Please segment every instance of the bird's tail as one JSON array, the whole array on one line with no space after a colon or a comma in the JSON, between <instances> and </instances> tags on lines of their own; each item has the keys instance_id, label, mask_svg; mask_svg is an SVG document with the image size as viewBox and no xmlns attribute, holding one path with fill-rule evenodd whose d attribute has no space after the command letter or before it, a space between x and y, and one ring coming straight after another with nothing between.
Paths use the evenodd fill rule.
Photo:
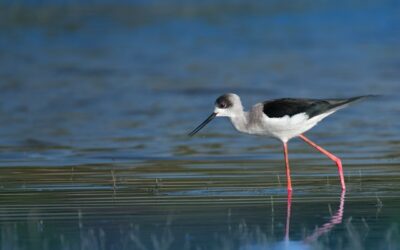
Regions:
<instances>
[{"instance_id":1,"label":"bird's tail","mask_svg":"<svg viewBox=\"0 0 400 250\"><path fill-rule=\"evenodd\" d=\"M347 106L356 102L361 101L368 98L375 98L381 96L379 95L365 95L361 96L358 96L345 99L333 99L329 100L329 101L331 105L331 110L335 110L335 111L343 108Z\"/></svg>"}]
</instances>

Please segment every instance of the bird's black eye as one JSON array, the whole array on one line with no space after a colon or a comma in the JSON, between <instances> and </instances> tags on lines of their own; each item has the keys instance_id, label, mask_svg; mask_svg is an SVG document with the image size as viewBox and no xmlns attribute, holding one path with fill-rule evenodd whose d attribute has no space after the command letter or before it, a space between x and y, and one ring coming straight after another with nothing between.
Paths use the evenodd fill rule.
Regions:
<instances>
[{"instance_id":1,"label":"bird's black eye","mask_svg":"<svg viewBox=\"0 0 400 250\"><path fill-rule=\"evenodd\" d=\"M227 107L227 106L226 102L222 102L218 104L218 108L219 108L223 109Z\"/></svg>"},{"instance_id":2,"label":"bird's black eye","mask_svg":"<svg viewBox=\"0 0 400 250\"><path fill-rule=\"evenodd\" d=\"M215 103L216 107L220 108L221 109L226 109L231 107L232 106L232 102L233 101L229 100L229 96L227 95L223 95L219 97L218 97Z\"/></svg>"}]
</instances>

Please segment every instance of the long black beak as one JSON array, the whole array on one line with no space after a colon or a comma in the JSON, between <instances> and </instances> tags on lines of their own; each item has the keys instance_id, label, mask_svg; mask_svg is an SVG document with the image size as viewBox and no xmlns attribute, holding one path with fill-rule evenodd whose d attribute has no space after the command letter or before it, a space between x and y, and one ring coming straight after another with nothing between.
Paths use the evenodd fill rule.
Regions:
<instances>
[{"instance_id":1,"label":"long black beak","mask_svg":"<svg viewBox=\"0 0 400 250\"><path fill-rule=\"evenodd\" d=\"M187 135L192 136L194 135L210 122L212 120L216 117L217 113L212 113L206 120L197 127L191 132Z\"/></svg>"}]
</instances>

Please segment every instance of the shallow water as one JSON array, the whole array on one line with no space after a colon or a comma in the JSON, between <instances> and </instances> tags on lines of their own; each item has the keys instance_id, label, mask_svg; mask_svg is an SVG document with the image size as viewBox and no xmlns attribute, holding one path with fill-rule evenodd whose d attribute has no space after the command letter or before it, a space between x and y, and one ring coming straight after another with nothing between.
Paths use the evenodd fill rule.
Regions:
<instances>
[{"instance_id":1,"label":"shallow water","mask_svg":"<svg viewBox=\"0 0 400 250\"><path fill-rule=\"evenodd\" d=\"M268 3L213 1L183 3L156 1L125 1L111 4L105 1L88 5L73 1L29 1L16 3L6 1L0 5L0 207L1 249L400 249L400 243L400 145L399 104L400 26L400 6L394 1L315 3L305 1L292 6L275 0ZM266 138L238 135L225 119L216 119L192 139L186 135L211 112L214 99L226 91L240 94L246 107L258 101L281 97L341 97L365 94L384 94L381 98L371 99L341 111L328 118L307 134L310 138L342 158L348 192L342 193L334 164L295 138L289 145L294 191L291 197L287 196L282 150L279 142Z\"/></svg>"}]
</instances>

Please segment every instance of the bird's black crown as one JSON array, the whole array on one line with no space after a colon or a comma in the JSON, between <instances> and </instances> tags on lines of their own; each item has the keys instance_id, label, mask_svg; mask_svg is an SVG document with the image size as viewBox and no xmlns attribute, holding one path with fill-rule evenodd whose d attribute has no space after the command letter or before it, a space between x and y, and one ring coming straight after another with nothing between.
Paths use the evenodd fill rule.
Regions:
<instances>
[{"instance_id":1,"label":"bird's black crown","mask_svg":"<svg viewBox=\"0 0 400 250\"><path fill-rule=\"evenodd\" d=\"M230 96L226 94L224 95L223 95L217 98L215 104L217 107L223 109L230 108L233 104L229 97Z\"/></svg>"}]
</instances>

